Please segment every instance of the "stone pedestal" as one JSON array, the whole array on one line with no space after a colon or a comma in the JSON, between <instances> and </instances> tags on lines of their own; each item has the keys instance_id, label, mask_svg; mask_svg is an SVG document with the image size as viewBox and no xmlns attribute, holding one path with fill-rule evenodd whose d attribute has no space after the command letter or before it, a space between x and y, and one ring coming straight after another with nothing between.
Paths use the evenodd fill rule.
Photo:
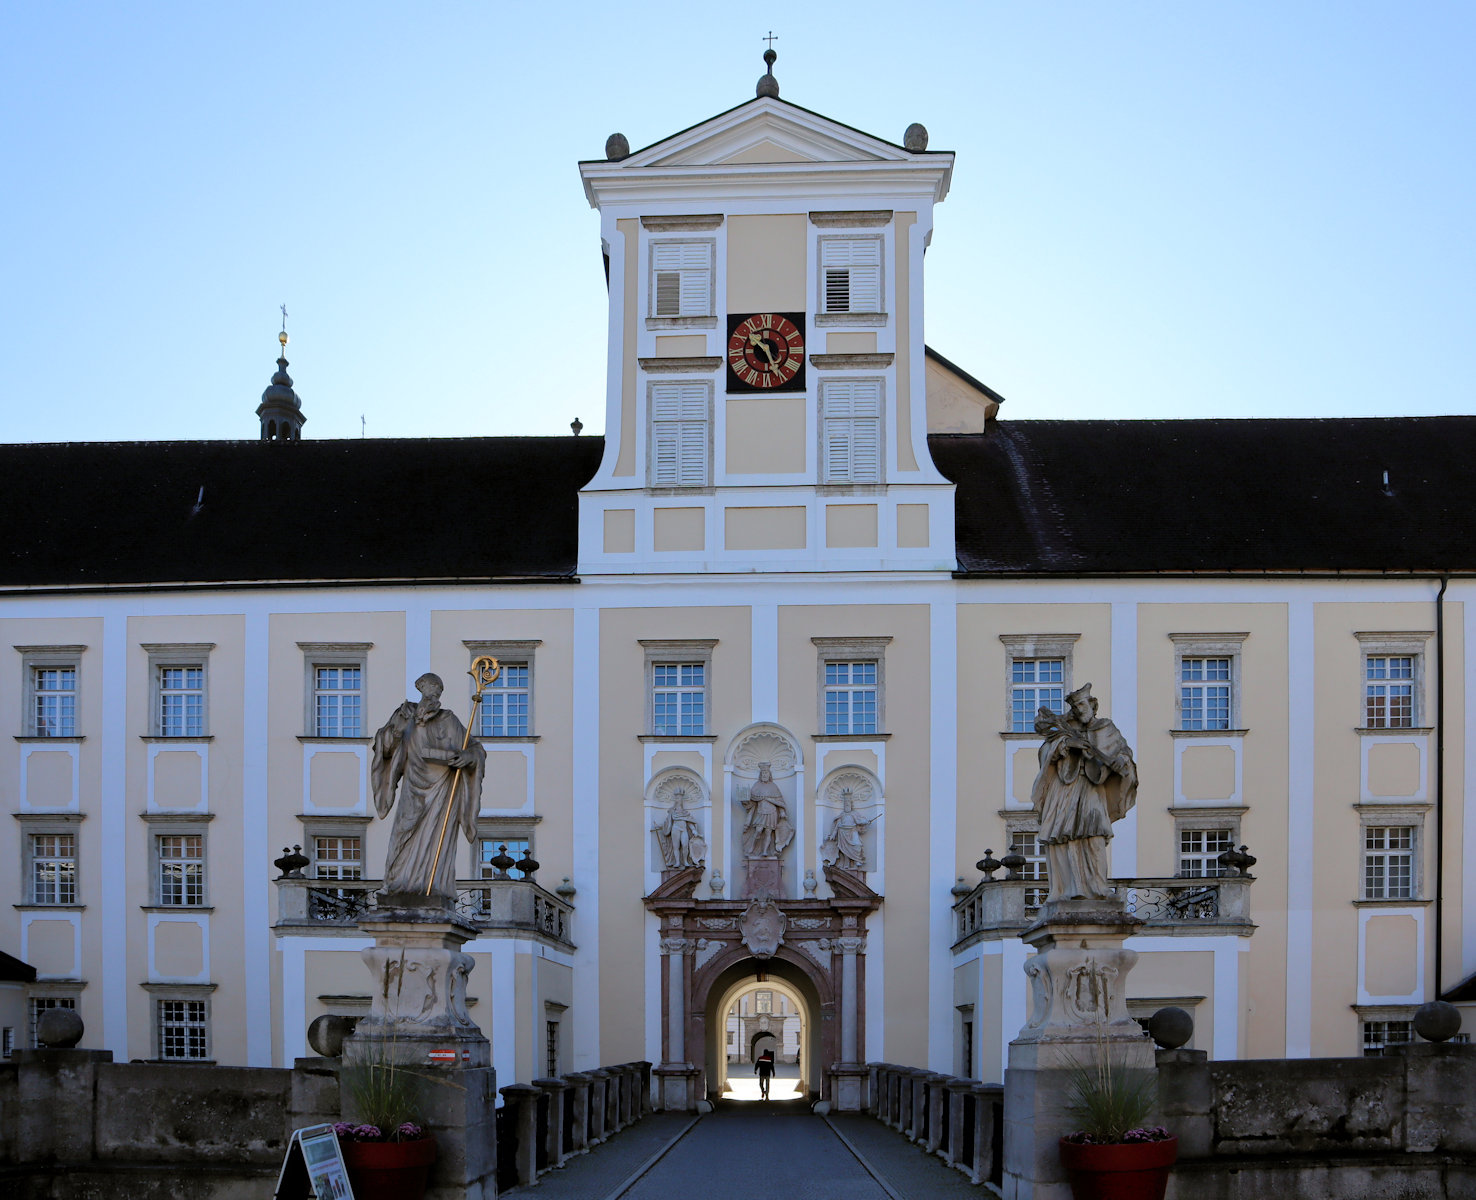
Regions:
<instances>
[{"instance_id":1,"label":"stone pedestal","mask_svg":"<svg viewBox=\"0 0 1476 1200\"><path fill-rule=\"evenodd\" d=\"M606 1070L600 1068L585 1073L590 1080L589 1105L589 1146L598 1145L607 1139L610 1131L606 1130L605 1117L607 1110L607 1097L610 1075Z\"/></svg>"},{"instance_id":2,"label":"stone pedestal","mask_svg":"<svg viewBox=\"0 0 1476 1200\"><path fill-rule=\"evenodd\" d=\"M865 1109L869 1069L866 1065L836 1064L830 1071L832 1086L832 1102L835 1112L861 1112Z\"/></svg>"},{"instance_id":3,"label":"stone pedestal","mask_svg":"<svg viewBox=\"0 0 1476 1200\"><path fill-rule=\"evenodd\" d=\"M701 1098L698 1093L700 1071L694 1066L676 1066L660 1065L652 1070L658 1099L658 1109L667 1112L691 1112L696 1110L696 1101Z\"/></svg>"},{"instance_id":4,"label":"stone pedestal","mask_svg":"<svg viewBox=\"0 0 1476 1200\"><path fill-rule=\"evenodd\" d=\"M743 897L748 898L766 895L777 898L784 896L782 888L782 861L777 858L747 858L745 862L746 873Z\"/></svg>"},{"instance_id":5,"label":"stone pedestal","mask_svg":"<svg viewBox=\"0 0 1476 1200\"><path fill-rule=\"evenodd\" d=\"M69 1048L14 1050L12 1060L16 1068L15 1147L25 1147L25 1157L34 1162L87 1162L96 1154L96 1117L94 1113L98 1067L113 1062L112 1052Z\"/></svg>"},{"instance_id":6,"label":"stone pedestal","mask_svg":"<svg viewBox=\"0 0 1476 1200\"><path fill-rule=\"evenodd\" d=\"M516 1186L528 1186L535 1182L538 1170L537 1110L539 1090L532 1085L514 1083L501 1088L507 1122L513 1131L515 1144L512 1154Z\"/></svg>"},{"instance_id":7,"label":"stone pedestal","mask_svg":"<svg viewBox=\"0 0 1476 1200\"><path fill-rule=\"evenodd\" d=\"M392 1067L411 1085L414 1118L436 1137L439 1149L426 1195L432 1200L491 1200L496 1194L495 1102L496 1086L488 1041L466 1011L466 985L474 960L460 948L479 931L440 904L422 897L385 895L377 909L359 923L362 930L375 938L375 945L361 953L371 975L371 1012L343 1042L343 1119L366 1120L355 1093L354 1079L370 1069Z\"/></svg>"},{"instance_id":8,"label":"stone pedestal","mask_svg":"<svg viewBox=\"0 0 1476 1200\"><path fill-rule=\"evenodd\" d=\"M1115 1071L1153 1070L1154 1058L1152 1043L1126 1011L1124 981L1139 956L1122 944L1141 922L1125 913L1120 902L1105 900L1048 901L1040 920L1020 936L1037 952L1024 966L1032 987L1030 1020L1010 1046L1005 1086L1003 1194L1007 1200L1070 1200L1070 1186L1059 1159L1058 1138L1080 1127L1080 1121L1068 1110L1072 1067L1107 1061Z\"/></svg>"},{"instance_id":9,"label":"stone pedestal","mask_svg":"<svg viewBox=\"0 0 1476 1200\"><path fill-rule=\"evenodd\" d=\"M573 1100L570 1109L571 1144L570 1153L575 1155L585 1152L589 1146L589 1131L590 1097L592 1080L587 1072L574 1072L562 1077L572 1091Z\"/></svg>"}]
</instances>

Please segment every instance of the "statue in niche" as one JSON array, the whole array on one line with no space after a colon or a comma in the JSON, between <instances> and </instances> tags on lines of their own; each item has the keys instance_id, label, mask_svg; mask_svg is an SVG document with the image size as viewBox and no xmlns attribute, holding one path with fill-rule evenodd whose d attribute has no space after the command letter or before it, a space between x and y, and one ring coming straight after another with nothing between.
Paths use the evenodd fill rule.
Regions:
<instances>
[{"instance_id":1,"label":"statue in niche","mask_svg":"<svg viewBox=\"0 0 1476 1200\"><path fill-rule=\"evenodd\" d=\"M1042 706L1037 713L1033 728L1045 738L1039 750L1040 768L1032 789L1032 802L1039 818L1039 840L1046 848L1049 888L1048 901L1082 898L1099 899L1108 897L1108 843L1112 836L1112 823L1123 818L1135 803L1138 777L1131 749L1112 720L1097 715L1098 705L1089 683L1066 696L1068 709L1064 716Z\"/></svg>"},{"instance_id":2,"label":"statue in niche","mask_svg":"<svg viewBox=\"0 0 1476 1200\"><path fill-rule=\"evenodd\" d=\"M677 869L703 865L706 859L707 847L698 821L684 805L687 794L685 787L678 786L672 791L673 803L654 829L666 869Z\"/></svg>"},{"instance_id":3,"label":"statue in niche","mask_svg":"<svg viewBox=\"0 0 1476 1200\"><path fill-rule=\"evenodd\" d=\"M778 858L794 838L795 830L788 818L787 804L778 786L773 782L770 763L758 763L759 776L742 802L746 817L742 838L744 854L750 858Z\"/></svg>"},{"instance_id":4,"label":"statue in niche","mask_svg":"<svg viewBox=\"0 0 1476 1200\"><path fill-rule=\"evenodd\" d=\"M862 834L872 821L857 816L854 812L853 796L850 788L843 788L842 793L842 812L835 818L828 837L822 845L822 860L856 874L863 874L867 868L865 849Z\"/></svg>"},{"instance_id":5,"label":"statue in niche","mask_svg":"<svg viewBox=\"0 0 1476 1200\"><path fill-rule=\"evenodd\" d=\"M414 682L422 697L418 704L405 700L374 737L370 774L376 811L381 820L396 808L384 876L384 893L433 898L448 906L455 902L455 850L458 834L474 841L485 767L485 751L479 742L469 741L465 727L455 714L440 705L444 684L436 674L426 673Z\"/></svg>"}]
</instances>

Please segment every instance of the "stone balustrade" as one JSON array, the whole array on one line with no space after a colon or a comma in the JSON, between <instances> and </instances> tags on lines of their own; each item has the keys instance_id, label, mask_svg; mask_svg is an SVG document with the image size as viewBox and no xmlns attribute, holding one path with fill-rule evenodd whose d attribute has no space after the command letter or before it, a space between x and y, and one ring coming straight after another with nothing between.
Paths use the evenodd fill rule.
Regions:
<instances>
[{"instance_id":1,"label":"stone balustrade","mask_svg":"<svg viewBox=\"0 0 1476 1200\"><path fill-rule=\"evenodd\" d=\"M895 1064L874 1062L868 1064L867 1113L966 1175L973 1184L1002 1182L1003 1085L989 1084Z\"/></svg>"},{"instance_id":2,"label":"stone balustrade","mask_svg":"<svg viewBox=\"0 0 1476 1200\"><path fill-rule=\"evenodd\" d=\"M483 930L493 932L504 929L533 935L563 948L572 949L573 906L529 879L506 879L458 881L456 915ZM382 882L377 880L329 880L282 878L277 880L278 918L275 928L283 934L319 934L338 928L355 931L360 920L374 911Z\"/></svg>"},{"instance_id":3,"label":"stone balustrade","mask_svg":"<svg viewBox=\"0 0 1476 1200\"><path fill-rule=\"evenodd\" d=\"M535 1183L539 1175L563 1166L572 1157L602 1143L650 1112L651 1063L643 1061L611 1065L590 1071L508 1085L500 1089L504 1102L497 1115L498 1167L498 1190Z\"/></svg>"},{"instance_id":4,"label":"stone balustrade","mask_svg":"<svg viewBox=\"0 0 1476 1200\"><path fill-rule=\"evenodd\" d=\"M1226 876L1202 878L1152 877L1112 880L1113 890L1124 899L1128 913L1144 922L1143 931L1157 935L1227 933L1248 936L1256 929L1250 917L1250 876ZM981 880L974 889L955 903L955 952L979 942L1016 936L1035 921L1038 909L1033 902L1042 898L1046 886L1037 880L1001 878Z\"/></svg>"}]
</instances>

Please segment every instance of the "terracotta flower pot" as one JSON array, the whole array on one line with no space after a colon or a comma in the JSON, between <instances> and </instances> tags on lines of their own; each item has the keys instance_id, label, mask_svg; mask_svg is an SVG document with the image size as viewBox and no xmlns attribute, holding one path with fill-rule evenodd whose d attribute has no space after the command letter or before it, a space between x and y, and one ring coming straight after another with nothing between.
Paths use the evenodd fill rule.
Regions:
<instances>
[{"instance_id":1,"label":"terracotta flower pot","mask_svg":"<svg viewBox=\"0 0 1476 1200\"><path fill-rule=\"evenodd\" d=\"M437 1145L434 1137L398 1142L345 1142L340 1146L356 1200L422 1200L425 1193L429 1171L437 1153Z\"/></svg>"},{"instance_id":2,"label":"terracotta flower pot","mask_svg":"<svg viewBox=\"0 0 1476 1200\"><path fill-rule=\"evenodd\" d=\"M1163 1200L1170 1169L1177 1156L1177 1137L1159 1141L1102 1145L1074 1143L1063 1139L1058 1144L1062 1164L1068 1171L1074 1200Z\"/></svg>"}]
</instances>

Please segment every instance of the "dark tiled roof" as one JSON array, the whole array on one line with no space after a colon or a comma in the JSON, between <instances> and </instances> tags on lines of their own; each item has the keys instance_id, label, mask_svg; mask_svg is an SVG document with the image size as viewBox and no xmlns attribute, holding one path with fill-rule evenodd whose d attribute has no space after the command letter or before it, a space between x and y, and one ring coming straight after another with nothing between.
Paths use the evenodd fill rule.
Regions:
<instances>
[{"instance_id":1,"label":"dark tiled roof","mask_svg":"<svg viewBox=\"0 0 1476 1200\"><path fill-rule=\"evenodd\" d=\"M0 982L14 982L31 983L35 981L37 973L36 968L27 963L0 950Z\"/></svg>"},{"instance_id":2,"label":"dark tiled roof","mask_svg":"<svg viewBox=\"0 0 1476 1200\"><path fill-rule=\"evenodd\" d=\"M0 507L7 528L0 546L0 585L40 585L200 581L543 578L573 575L577 550L577 491L593 475L602 453L602 437L385 439L278 443L230 441L0 445Z\"/></svg>"},{"instance_id":3,"label":"dark tiled roof","mask_svg":"<svg viewBox=\"0 0 1476 1200\"><path fill-rule=\"evenodd\" d=\"M1314 571L1364 572L1470 570L1476 567L1476 518L1469 487L1476 456L1476 416L1301 420L1065 421L999 421L980 435L935 435L929 440L938 469L957 484L957 540L961 569L978 574Z\"/></svg>"},{"instance_id":4,"label":"dark tiled roof","mask_svg":"<svg viewBox=\"0 0 1476 1200\"><path fill-rule=\"evenodd\" d=\"M286 580L545 579L572 578L577 558L577 491L597 470L604 439L587 437L259 442L82 443L0 446L0 510L8 518L0 553L0 585L25 586ZM1344 571L1348 572L1476 570L1476 512L1466 496L1476 452L1476 416L1373 419L1133 421L999 421L980 435L934 435L929 442L940 470L957 484L957 553L963 571L980 575L1169 572Z\"/></svg>"}]
</instances>

